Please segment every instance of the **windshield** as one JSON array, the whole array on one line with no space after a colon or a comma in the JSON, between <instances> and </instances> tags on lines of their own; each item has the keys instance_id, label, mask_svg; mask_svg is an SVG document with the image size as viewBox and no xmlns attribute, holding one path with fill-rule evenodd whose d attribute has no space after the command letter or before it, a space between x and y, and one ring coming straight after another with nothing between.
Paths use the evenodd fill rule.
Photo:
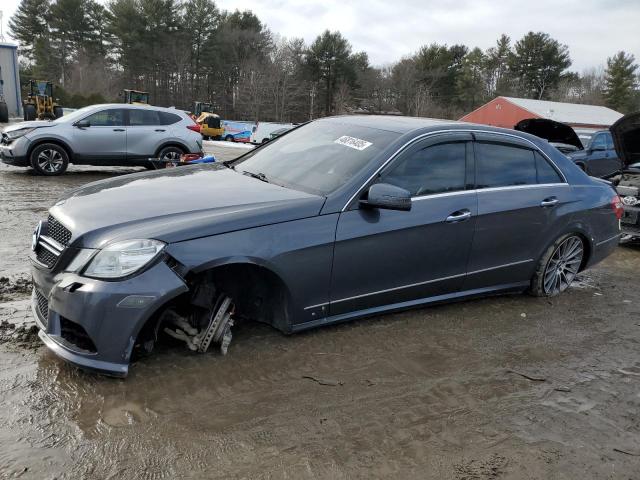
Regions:
<instances>
[{"instance_id":1,"label":"windshield","mask_svg":"<svg viewBox=\"0 0 640 480\"><path fill-rule=\"evenodd\" d=\"M335 120L327 121L320 120L300 127L247 155L234 167L239 171L261 176L264 180L284 186L315 194L326 195L341 187L362 169L382 150L399 137L398 133L344 123Z\"/></svg>"},{"instance_id":2,"label":"windshield","mask_svg":"<svg viewBox=\"0 0 640 480\"><path fill-rule=\"evenodd\" d=\"M74 122L84 117L84 116L95 108L95 105L84 107L64 115L52 121L54 123L63 123Z\"/></svg>"}]
</instances>

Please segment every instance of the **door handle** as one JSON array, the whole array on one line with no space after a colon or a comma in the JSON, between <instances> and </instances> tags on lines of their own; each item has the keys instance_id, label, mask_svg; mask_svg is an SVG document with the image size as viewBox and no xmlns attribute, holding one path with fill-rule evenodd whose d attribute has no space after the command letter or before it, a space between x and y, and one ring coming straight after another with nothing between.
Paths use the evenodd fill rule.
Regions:
<instances>
[{"instance_id":1,"label":"door handle","mask_svg":"<svg viewBox=\"0 0 640 480\"><path fill-rule=\"evenodd\" d=\"M124 129L118 128L114 128L113 131L119 132L123 132L126 130Z\"/></svg>"},{"instance_id":2,"label":"door handle","mask_svg":"<svg viewBox=\"0 0 640 480\"><path fill-rule=\"evenodd\" d=\"M155 132L164 132L167 130L163 129L155 129Z\"/></svg>"},{"instance_id":3,"label":"door handle","mask_svg":"<svg viewBox=\"0 0 640 480\"><path fill-rule=\"evenodd\" d=\"M462 210L455 212L448 216L445 221L448 223L454 223L464 221L470 218L472 214L469 210Z\"/></svg>"},{"instance_id":4,"label":"door handle","mask_svg":"<svg viewBox=\"0 0 640 480\"><path fill-rule=\"evenodd\" d=\"M548 207L552 207L556 205L559 201L556 197L550 197L546 199L545 199L541 202L540 206L544 208Z\"/></svg>"}]
</instances>

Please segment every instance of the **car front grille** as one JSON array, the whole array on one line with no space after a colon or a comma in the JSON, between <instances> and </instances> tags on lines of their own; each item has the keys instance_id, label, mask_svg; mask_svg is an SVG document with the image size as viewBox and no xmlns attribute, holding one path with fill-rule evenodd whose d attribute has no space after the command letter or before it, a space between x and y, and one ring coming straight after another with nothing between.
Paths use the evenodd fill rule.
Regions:
<instances>
[{"instance_id":1,"label":"car front grille","mask_svg":"<svg viewBox=\"0 0 640 480\"><path fill-rule=\"evenodd\" d=\"M46 228L43 233L45 234L40 235L35 248L36 259L42 264L49 268L53 268L56 264L60 256L68 245L71 239L72 235L71 231L64 226L56 219L53 216L49 215Z\"/></svg>"},{"instance_id":2,"label":"car front grille","mask_svg":"<svg viewBox=\"0 0 640 480\"><path fill-rule=\"evenodd\" d=\"M41 293L36 289L35 289L37 308L42 318L42 320L46 328L48 321L48 299Z\"/></svg>"},{"instance_id":3,"label":"car front grille","mask_svg":"<svg viewBox=\"0 0 640 480\"><path fill-rule=\"evenodd\" d=\"M56 264L58 257L54 254L42 246L40 244L36 249L36 257L39 262L45 265L49 268L51 268Z\"/></svg>"},{"instance_id":4,"label":"car front grille","mask_svg":"<svg viewBox=\"0 0 640 480\"><path fill-rule=\"evenodd\" d=\"M68 246L70 240L72 236L72 233L54 217L50 214L47 221L47 226L48 236L57 242L64 247Z\"/></svg>"}]
</instances>

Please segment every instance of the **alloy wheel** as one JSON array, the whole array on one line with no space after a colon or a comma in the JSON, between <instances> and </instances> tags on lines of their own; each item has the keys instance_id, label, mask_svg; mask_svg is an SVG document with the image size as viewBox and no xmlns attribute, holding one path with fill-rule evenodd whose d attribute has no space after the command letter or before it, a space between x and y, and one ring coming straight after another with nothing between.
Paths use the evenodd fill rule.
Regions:
<instances>
[{"instance_id":1,"label":"alloy wheel","mask_svg":"<svg viewBox=\"0 0 640 480\"><path fill-rule=\"evenodd\" d=\"M583 259L584 251L583 241L578 236L571 236L566 239L556 248L548 262L544 273L543 282L544 290L547 295L556 295L566 290L570 285L577 274Z\"/></svg>"},{"instance_id":2,"label":"alloy wheel","mask_svg":"<svg viewBox=\"0 0 640 480\"><path fill-rule=\"evenodd\" d=\"M163 155L162 160L167 161L174 162L172 161L177 161L180 159L180 155L181 154L176 151L168 151Z\"/></svg>"},{"instance_id":3,"label":"alloy wheel","mask_svg":"<svg viewBox=\"0 0 640 480\"><path fill-rule=\"evenodd\" d=\"M54 149L46 149L38 154L37 161L39 167L43 171L50 173L55 173L60 171L63 167L64 162L62 154L58 151Z\"/></svg>"}]
</instances>

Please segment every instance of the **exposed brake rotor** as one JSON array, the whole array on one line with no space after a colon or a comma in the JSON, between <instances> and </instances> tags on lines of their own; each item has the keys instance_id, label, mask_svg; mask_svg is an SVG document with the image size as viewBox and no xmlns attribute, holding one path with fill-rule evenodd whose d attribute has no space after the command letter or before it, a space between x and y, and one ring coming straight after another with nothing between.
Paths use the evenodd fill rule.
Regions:
<instances>
[{"instance_id":1,"label":"exposed brake rotor","mask_svg":"<svg viewBox=\"0 0 640 480\"><path fill-rule=\"evenodd\" d=\"M188 320L171 310L166 311L163 315L163 320L173 328L165 327L164 332L177 339L185 342L190 350L202 353L206 352L212 344L217 347L222 354L226 355L232 336L231 328L234 324L233 316L234 306L231 298L226 296L221 296L216 303L214 308L209 313L209 320L206 326L200 330L192 326Z\"/></svg>"}]
</instances>

